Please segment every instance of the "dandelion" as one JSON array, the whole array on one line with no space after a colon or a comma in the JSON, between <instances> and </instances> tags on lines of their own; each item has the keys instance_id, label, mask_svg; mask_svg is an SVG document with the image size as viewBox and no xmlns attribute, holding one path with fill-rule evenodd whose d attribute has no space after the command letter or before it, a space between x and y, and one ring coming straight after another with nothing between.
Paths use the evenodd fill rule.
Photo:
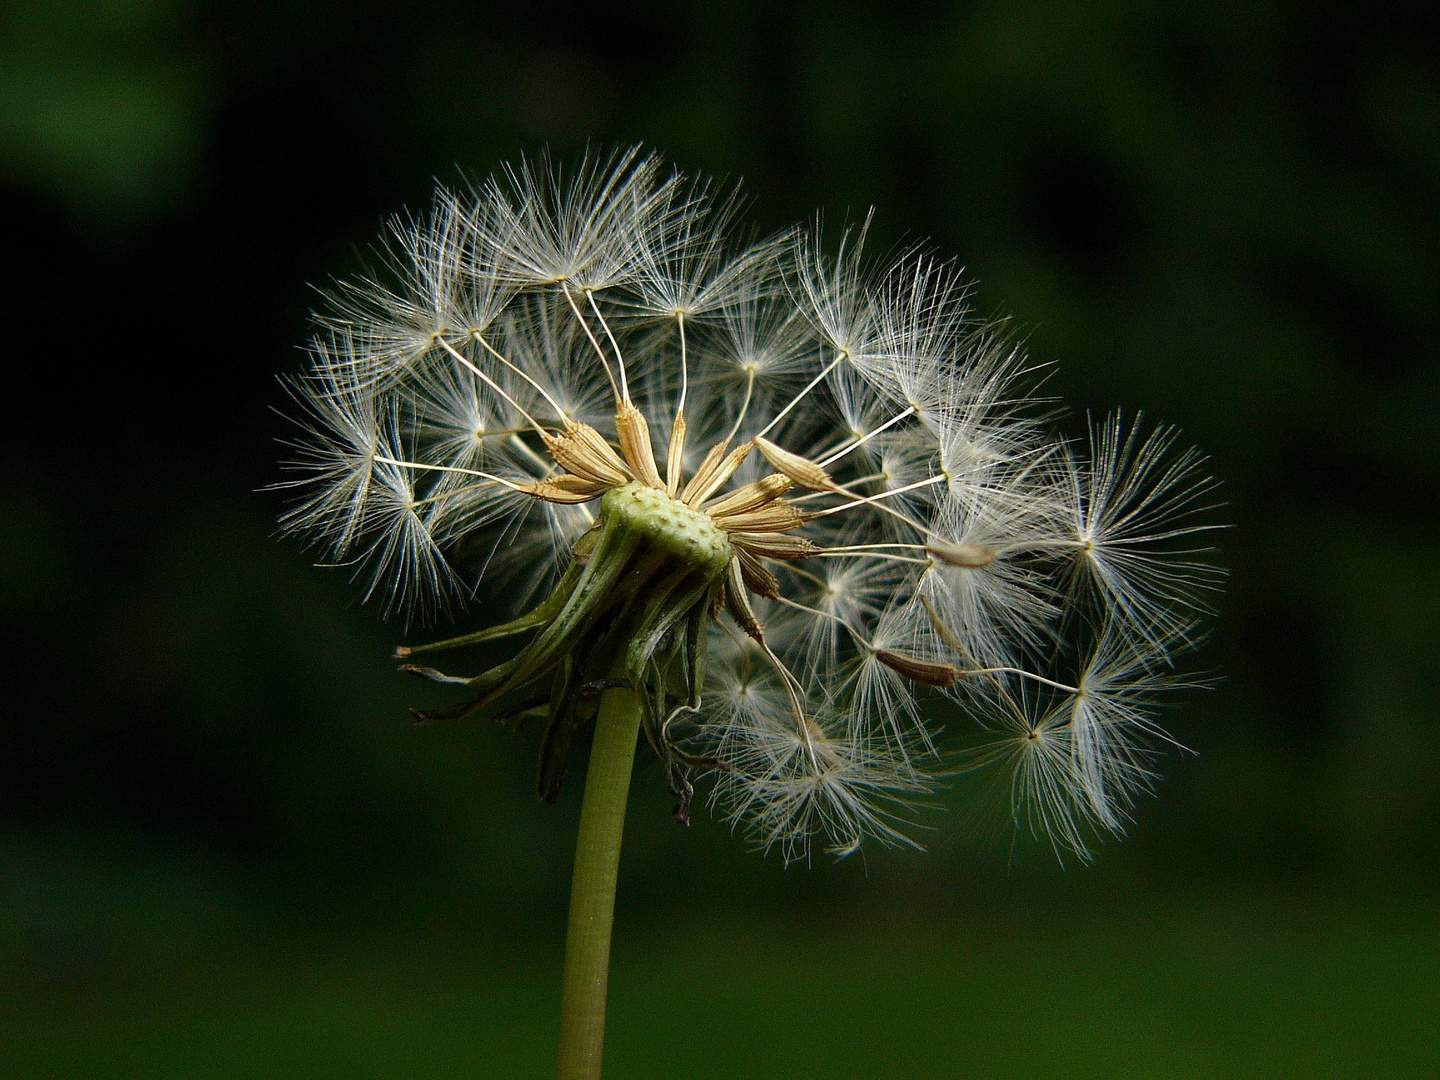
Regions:
<instances>
[{"instance_id":1,"label":"dandelion","mask_svg":"<svg viewBox=\"0 0 1440 1080\"><path fill-rule=\"evenodd\" d=\"M568 175L542 158L507 169L468 195L439 190L429 214L390 221L376 274L337 287L311 344L311 369L288 384L301 412L291 463L296 500L282 522L363 578L367 593L409 621L472 607L510 617L456 638L399 648L405 672L458 689L458 700L417 720L544 717L537 782L541 798L555 800L579 729L595 725L577 855L562 1037L562 1076L598 1075L615 864L637 733L660 759L679 821L688 821L697 783L708 783L710 805L785 860L854 852L865 840L907 845L916 808L956 765L922 706L930 695L951 695L989 738L961 767L998 767L1008 779L1013 817L1083 857L1097 836L1120 831L1166 740L1151 707L1218 579L1199 546L1211 481L1174 431L1112 417L1092 424L1088 446L1046 432L1023 357L993 324L974 318L957 269L920 250L878 266L864 256L865 227L845 231L832 255L819 224L757 241L736 240L737 197L633 150L588 159ZM502 638L518 641L509 659L478 674L451 674L414 659Z\"/></svg>"}]
</instances>

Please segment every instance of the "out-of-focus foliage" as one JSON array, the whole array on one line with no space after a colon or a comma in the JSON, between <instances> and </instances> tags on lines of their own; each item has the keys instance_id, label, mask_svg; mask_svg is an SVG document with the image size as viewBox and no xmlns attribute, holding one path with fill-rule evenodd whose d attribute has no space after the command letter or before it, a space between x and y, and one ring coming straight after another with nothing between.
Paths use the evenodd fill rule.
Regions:
<instances>
[{"instance_id":1,"label":"out-of-focus foliage","mask_svg":"<svg viewBox=\"0 0 1440 1080\"><path fill-rule=\"evenodd\" d=\"M5 176L54 193L79 214L82 226L108 234L138 214L152 216L186 190L205 153L215 95L201 54L187 47L183 36L184 0L106 0L60 3L43 0L18 0L6 4L0 26L0 168Z\"/></svg>"},{"instance_id":2,"label":"out-of-focus foliage","mask_svg":"<svg viewBox=\"0 0 1440 1080\"><path fill-rule=\"evenodd\" d=\"M1172 758L1160 796L1094 869L1060 872L1043 848L954 807L936 814L932 851L783 873L711 823L675 829L656 770L642 771L633 802L624 877L629 904L965 897L984 882L1079 891L1200 878L1434 887L1440 850L1440 569L1436 542L1440 417L1440 37L1427 7L1332 10L1309 4L1163 5L1128 3L717 4L507 5L60 3L24 0L0 14L0 300L5 313L8 419L0 436L0 646L9 659L0 742L0 936L27 943L209 938L240 927L524 922L558 902L568 873L576 791L551 810L530 796L533 733L409 727L403 706L427 693L397 680L385 658L394 639L344 581L272 537L278 400L273 374L298 368L311 284L351 272L382 214L425 203L433 178L479 177L516 152L647 141L689 169L744 177L759 223L777 227L823 206L834 220L875 205L881 245L927 237L978 276L977 309L1005 313L1068 401L1146 411L1210 450L1228 501L1222 558L1234 575L1203 661L1224 675L1217 689L1186 702L1173 725L1197 756Z\"/></svg>"},{"instance_id":3,"label":"out-of-focus foliage","mask_svg":"<svg viewBox=\"0 0 1440 1080\"><path fill-rule=\"evenodd\" d=\"M1343 1080L1359 1075L1429 1079L1440 1067L1433 1017L1440 1006L1440 946L1431 912L1394 904L1303 913L1269 903L1250 904L1242 920L1226 906L1192 901L1157 905L1112 904L1098 917L1079 919L1062 907L1034 922L1001 912L972 913L958 926L925 918L775 920L766 916L620 931L611 979L606 1054L609 1072L629 1078L850 1077L878 1080L947 1080L967 1076L1068 1080L1136 1075L1171 1080L1211 1076ZM267 954L221 965L210 958L173 964L169 987L132 976L104 986L103 1004L81 999L61 985L0 1002L0 1036L12 1075L42 1078L210 1076L334 1080L458 1076L519 1080L552 1076L557 959L515 946L448 943L443 949L382 947L303 960Z\"/></svg>"}]
</instances>

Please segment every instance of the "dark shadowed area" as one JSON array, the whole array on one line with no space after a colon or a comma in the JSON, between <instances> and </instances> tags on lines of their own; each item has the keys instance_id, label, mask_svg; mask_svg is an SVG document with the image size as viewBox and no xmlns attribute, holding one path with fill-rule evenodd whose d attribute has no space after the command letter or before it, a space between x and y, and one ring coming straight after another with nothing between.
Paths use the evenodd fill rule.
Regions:
<instances>
[{"instance_id":1,"label":"dark shadowed area","mask_svg":"<svg viewBox=\"0 0 1440 1080\"><path fill-rule=\"evenodd\" d=\"M16 0L0 8L0 284L5 366L0 454L0 1074L19 1077L543 1077L552 1071L565 900L580 791L572 781L554 808L533 798L535 737L484 724L413 727L405 706L434 695L401 680L388 656L401 631L360 602L361 589L275 533L282 373L299 371L315 287L356 271L387 214L426 207L434 181L477 180L516 155L646 143L685 169L745 180L757 228L874 214L878 251L924 239L968 266L980 315L1004 315L1065 403L1064 430L1115 407L1178 426L1210 455L1225 501L1218 547L1231 579L1195 665L1220 677L1167 718L1183 744L1121 841L1079 866L1010 824L1002 793L962 783L936 803L923 852L883 851L786 869L704 815L678 829L654 758L641 756L622 866L608 1064L614 1077L1416 1076L1440 1075L1440 302L1440 23L1430 5L1041 3L618 3L529 5Z\"/></svg>"}]
</instances>

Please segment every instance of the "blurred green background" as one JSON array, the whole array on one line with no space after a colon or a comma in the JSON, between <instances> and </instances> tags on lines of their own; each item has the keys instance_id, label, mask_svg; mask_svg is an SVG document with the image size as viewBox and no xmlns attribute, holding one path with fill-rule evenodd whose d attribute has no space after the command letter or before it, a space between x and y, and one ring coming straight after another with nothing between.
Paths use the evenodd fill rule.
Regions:
<instances>
[{"instance_id":1,"label":"blurred green background","mask_svg":"<svg viewBox=\"0 0 1440 1080\"><path fill-rule=\"evenodd\" d=\"M969 266L982 314L1006 314L1071 408L1063 426L1116 406L1179 425L1212 456L1233 526L1219 541L1232 578L1199 665L1223 676L1170 717L1191 754L1170 757L1159 796L1090 867L1067 865L958 789L928 818L927 849L784 869L705 817L679 830L653 763L637 775L622 871L607 1076L692 1077L1440 1076L1440 391L1440 26L1432 4L1026 2L546 4L7 0L0 7L0 291L5 364L0 459L0 1074L18 1077L545 1077L552 1069L565 899L579 785L551 809L532 798L534 739L479 724L415 729L387 653L396 638L345 579L274 536L278 373L299 369L314 285L353 272L386 213L425 206L434 178L479 177L517 153L645 141L685 168L744 179L760 228L875 207L879 248L926 236Z\"/></svg>"}]
</instances>

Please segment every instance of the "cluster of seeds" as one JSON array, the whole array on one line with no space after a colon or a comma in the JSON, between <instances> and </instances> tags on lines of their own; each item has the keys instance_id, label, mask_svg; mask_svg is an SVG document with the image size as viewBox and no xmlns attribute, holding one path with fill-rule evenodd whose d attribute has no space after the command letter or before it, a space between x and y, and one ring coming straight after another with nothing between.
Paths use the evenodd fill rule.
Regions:
<instances>
[{"instance_id":1,"label":"cluster of seeds","mask_svg":"<svg viewBox=\"0 0 1440 1080\"><path fill-rule=\"evenodd\" d=\"M1026 388L1026 361L994 326L974 319L955 267L917 250L878 266L862 257L863 229L849 231L829 253L817 227L741 244L732 238L736 201L630 150L563 174L541 161L506 170L467 195L440 189L428 215L392 221L376 274L335 288L311 345L312 367L290 385L303 415L292 461L298 498L283 520L361 574L390 611L431 613L468 607L490 617L487 629L399 654L530 634L513 659L471 678L407 664L417 675L469 688L465 702L421 718L547 715L539 786L553 799L573 735L608 687L628 684L643 700L645 728L685 816L696 773L711 777L711 802L788 858L807 855L816 837L838 854L855 850L866 836L902 843L908 808L958 768L1003 769L1016 819L1082 856L1095 835L1120 830L1166 736L1152 718L1156 693L1178 684L1172 665L1218 577L1193 544L1212 483L1172 431L1099 420L1080 444L1048 433ZM920 705L939 693L955 698L979 735L961 757L942 748Z\"/></svg>"}]
</instances>

